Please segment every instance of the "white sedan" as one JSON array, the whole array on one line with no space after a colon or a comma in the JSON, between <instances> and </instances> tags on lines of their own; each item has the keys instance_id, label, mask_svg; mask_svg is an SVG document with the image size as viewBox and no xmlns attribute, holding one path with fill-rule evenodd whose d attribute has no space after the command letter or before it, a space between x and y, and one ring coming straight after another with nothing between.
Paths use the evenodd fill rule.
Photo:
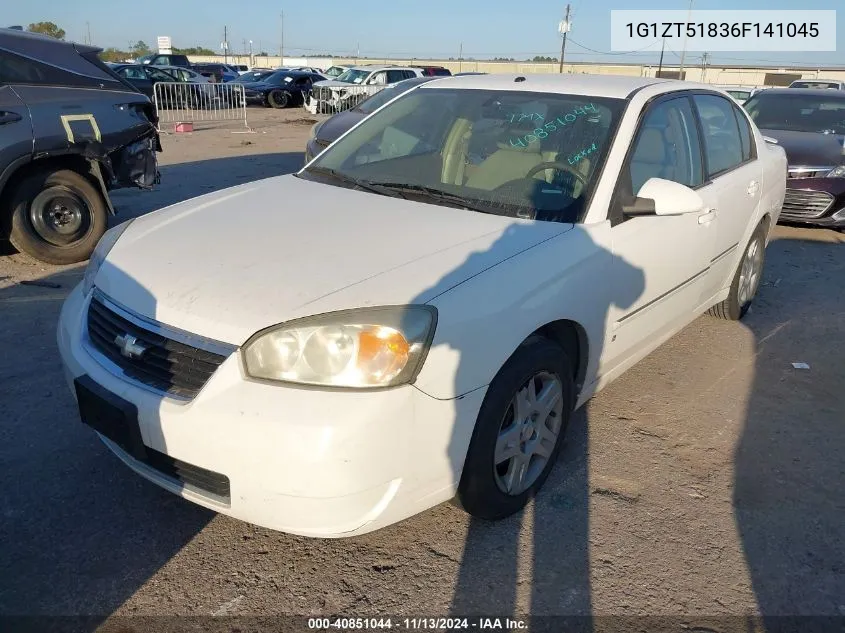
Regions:
<instances>
[{"instance_id":1,"label":"white sedan","mask_svg":"<svg viewBox=\"0 0 845 633\"><path fill-rule=\"evenodd\" d=\"M512 515L538 491L556 461L572 411L704 311L726 319L741 319L759 287L766 244L785 198L786 158L781 148L766 142L747 115L723 92L684 82L630 77L481 75L435 79L398 96L351 129L298 173L253 182L186 201L113 228L101 239L82 281L63 306L57 337L67 376L83 420L130 469L199 505L269 528L316 537L350 536L381 528L455 497L474 516L491 519Z\"/></svg>"}]
</instances>

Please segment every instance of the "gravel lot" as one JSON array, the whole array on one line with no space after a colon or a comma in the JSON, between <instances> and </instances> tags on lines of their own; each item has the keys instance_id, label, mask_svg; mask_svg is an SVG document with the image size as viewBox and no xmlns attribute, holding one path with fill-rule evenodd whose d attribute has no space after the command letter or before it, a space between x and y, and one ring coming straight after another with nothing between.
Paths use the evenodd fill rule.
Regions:
<instances>
[{"instance_id":1,"label":"gravel lot","mask_svg":"<svg viewBox=\"0 0 845 633\"><path fill-rule=\"evenodd\" d=\"M845 312L845 234L780 226L768 250L764 285L748 319L739 325L702 317L598 396L577 417L557 467L537 500L524 514L496 524L472 521L449 503L381 531L352 540L317 541L276 533L208 512L163 491L127 470L80 422L62 376L53 333L63 297L81 277L83 266L48 267L15 255L0 256L0 508L0 615L75 614L96 616L86 630L111 615L409 614L666 615L674 625L691 627L704 616L845 615L845 361L841 320ZM298 169L311 120L301 111L249 110L255 135L213 130L163 137L162 183L156 192L120 191L114 197L119 221L207 191ZM720 618L707 630L753 630L744 620ZM797 361L809 363L809 371L792 368ZM34 279L57 287L21 284ZM767 620L768 630L777 630L778 620Z\"/></svg>"}]
</instances>

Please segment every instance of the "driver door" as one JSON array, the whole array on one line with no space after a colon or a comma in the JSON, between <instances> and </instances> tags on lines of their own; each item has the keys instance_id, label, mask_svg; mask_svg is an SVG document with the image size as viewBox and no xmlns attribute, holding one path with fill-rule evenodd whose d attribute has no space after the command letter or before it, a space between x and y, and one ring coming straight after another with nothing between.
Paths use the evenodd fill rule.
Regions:
<instances>
[{"instance_id":1,"label":"driver door","mask_svg":"<svg viewBox=\"0 0 845 633\"><path fill-rule=\"evenodd\" d=\"M708 212L715 206L712 193L705 188L698 129L690 100L687 96L672 96L651 104L643 118L617 184L617 195L611 208L611 232L612 250L620 266L635 266L644 274L644 290L632 305L625 307L612 306L608 319L603 374L629 360L633 362L697 316L707 289L711 253L716 239L715 214ZM650 177L674 181L694 189L704 199L705 207L699 212L674 215L647 215L624 217L620 203L627 197L630 201Z\"/></svg>"}]
</instances>

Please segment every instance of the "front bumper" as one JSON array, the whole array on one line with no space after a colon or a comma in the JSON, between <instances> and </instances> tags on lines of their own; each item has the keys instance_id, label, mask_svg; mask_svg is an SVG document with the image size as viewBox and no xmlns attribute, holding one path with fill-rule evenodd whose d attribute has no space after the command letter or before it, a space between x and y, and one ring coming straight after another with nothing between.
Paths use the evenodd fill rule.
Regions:
<instances>
[{"instance_id":1,"label":"front bumper","mask_svg":"<svg viewBox=\"0 0 845 633\"><path fill-rule=\"evenodd\" d=\"M787 180L785 201L779 219L780 223L793 223L833 228L845 228L845 178L791 178Z\"/></svg>"},{"instance_id":2,"label":"front bumper","mask_svg":"<svg viewBox=\"0 0 845 633\"><path fill-rule=\"evenodd\" d=\"M226 500L187 485L137 460L104 437L105 444L139 474L170 491L207 508L268 528L313 537L342 537L366 533L425 510L454 496L471 434L485 392L483 388L455 400L435 400L410 385L376 392L330 391L263 384L243 378L238 351L223 362L199 394L189 402L179 402L130 383L109 372L88 349L85 317L89 301L77 286L62 308L57 337L67 379L73 391L73 379L86 375L103 388L136 405L143 445L176 460L229 477L230 493Z\"/></svg>"}]
</instances>

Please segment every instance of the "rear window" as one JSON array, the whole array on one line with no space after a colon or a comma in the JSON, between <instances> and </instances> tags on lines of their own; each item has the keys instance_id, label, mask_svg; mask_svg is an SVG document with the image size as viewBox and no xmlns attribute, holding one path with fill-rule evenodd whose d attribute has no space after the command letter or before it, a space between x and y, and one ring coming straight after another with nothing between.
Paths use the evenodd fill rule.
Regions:
<instances>
[{"instance_id":1,"label":"rear window","mask_svg":"<svg viewBox=\"0 0 845 633\"><path fill-rule=\"evenodd\" d=\"M80 87L112 88L125 89L125 85L110 68L106 66L93 54L79 56L86 62L82 64L90 69L91 75L69 72L51 65L4 51L0 51L0 84L41 85Z\"/></svg>"},{"instance_id":2,"label":"rear window","mask_svg":"<svg viewBox=\"0 0 845 633\"><path fill-rule=\"evenodd\" d=\"M432 76L451 76L451 72L445 68L432 68L427 70L426 74Z\"/></svg>"},{"instance_id":3,"label":"rear window","mask_svg":"<svg viewBox=\"0 0 845 633\"><path fill-rule=\"evenodd\" d=\"M795 82L789 87L796 88L825 89L840 89L840 83L830 82L822 82L804 81L802 82Z\"/></svg>"}]
</instances>

